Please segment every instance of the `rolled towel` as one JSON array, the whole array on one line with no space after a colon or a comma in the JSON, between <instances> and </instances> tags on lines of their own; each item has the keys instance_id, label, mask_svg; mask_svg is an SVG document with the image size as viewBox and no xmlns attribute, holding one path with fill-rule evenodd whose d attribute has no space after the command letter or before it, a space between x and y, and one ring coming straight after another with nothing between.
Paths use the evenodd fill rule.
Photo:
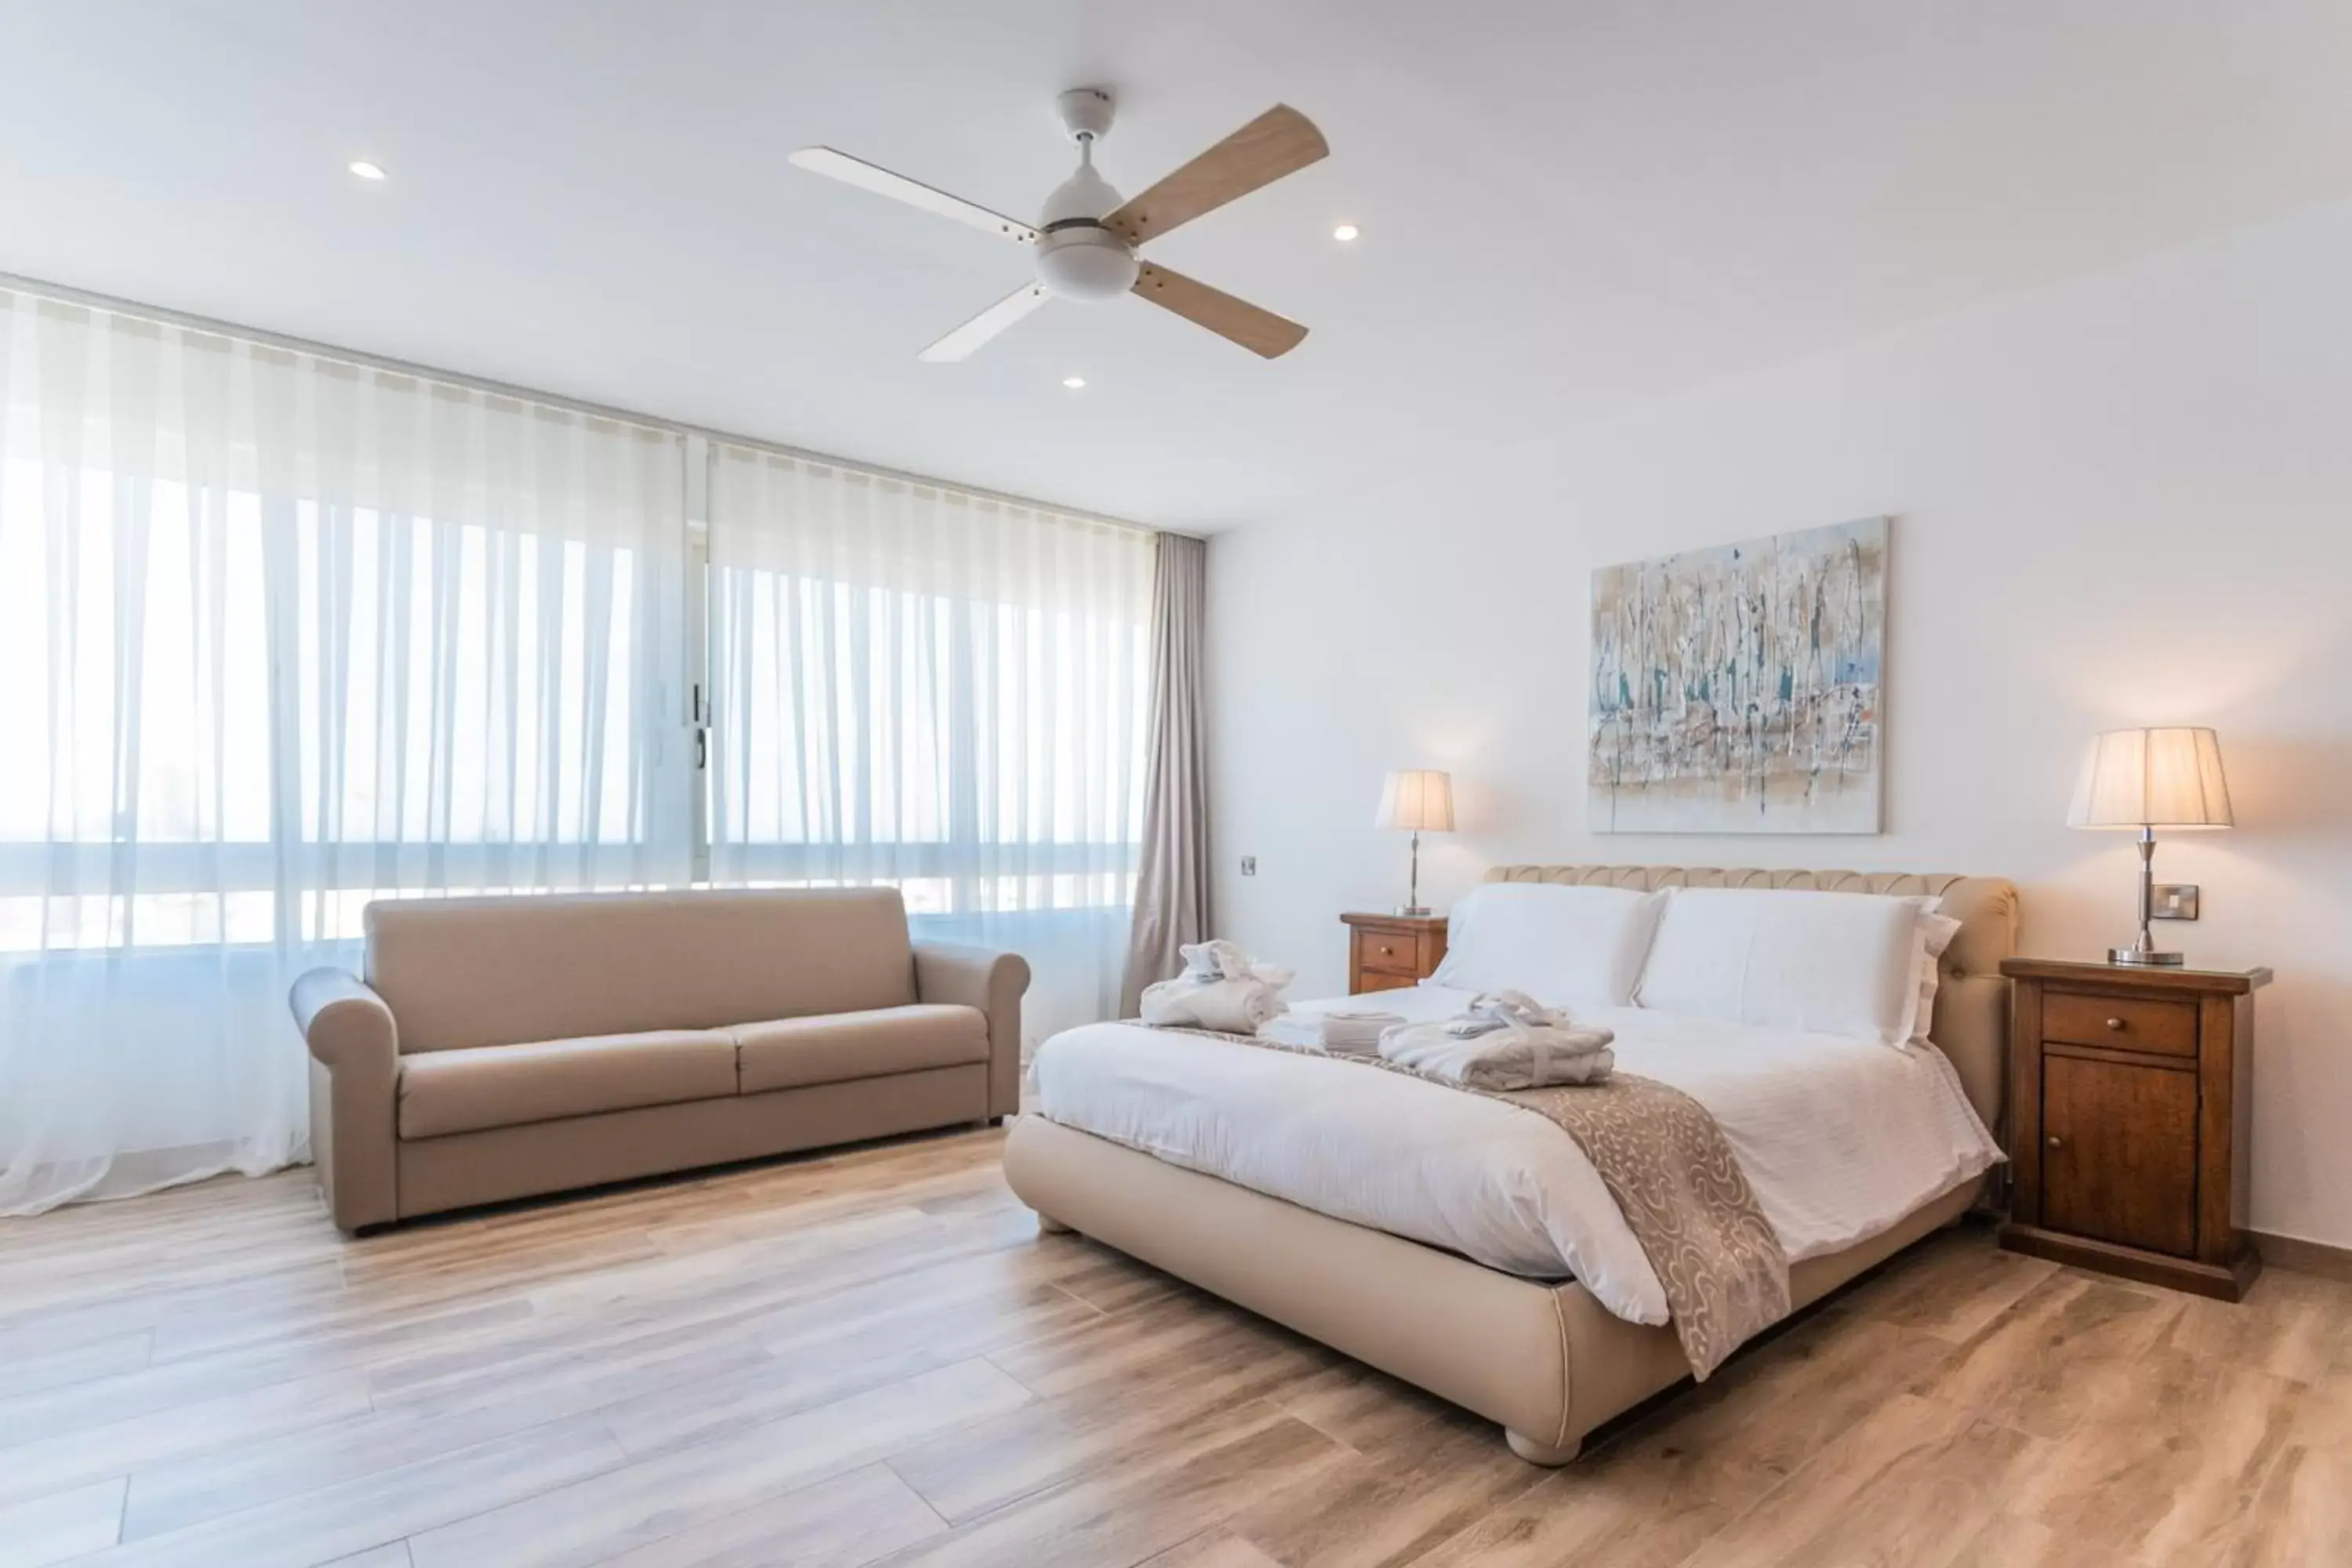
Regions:
<instances>
[{"instance_id":1,"label":"rolled towel","mask_svg":"<svg viewBox=\"0 0 2352 1568\"><path fill-rule=\"evenodd\" d=\"M1234 942L1219 940L1180 947L1186 967L1177 977L1148 986L1141 994L1140 1016L1145 1025L1208 1028L1230 1033L1253 1034L1288 1009L1280 994L1294 977L1291 970L1255 963Z\"/></svg>"},{"instance_id":2,"label":"rolled towel","mask_svg":"<svg viewBox=\"0 0 2352 1568\"><path fill-rule=\"evenodd\" d=\"M1180 953L1185 963L1181 976L1202 984L1219 980L1250 978L1251 963L1237 944L1223 938L1207 942L1180 946Z\"/></svg>"},{"instance_id":3,"label":"rolled towel","mask_svg":"<svg viewBox=\"0 0 2352 1568\"><path fill-rule=\"evenodd\" d=\"M1254 962L1238 945L1227 940L1218 939L1204 942L1180 946L1185 967L1178 978L1203 985L1218 981L1256 980L1273 985L1277 991L1286 986L1294 977L1293 970Z\"/></svg>"},{"instance_id":4,"label":"rolled towel","mask_svg":"<svg viewBox=\"0 0 2352 1568\"><path fill-rule=\"evenodd\" d=\"M1287 1010L1276 986L1257 979L1218 980L1202 984L1181 976L1148 986L1141 994L1140 1014L1143 1024L1157 1026L1189 1026L1250 1035Z\"/></svg>"}]
</instances>

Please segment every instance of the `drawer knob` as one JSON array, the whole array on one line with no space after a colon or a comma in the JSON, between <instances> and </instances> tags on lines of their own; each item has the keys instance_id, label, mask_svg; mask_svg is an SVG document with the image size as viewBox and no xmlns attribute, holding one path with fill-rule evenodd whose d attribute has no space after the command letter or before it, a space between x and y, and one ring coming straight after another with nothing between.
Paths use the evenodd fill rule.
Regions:
<instances>
[{"instance_id":1,"label":"drawer knob","mask_svg":"<svg viewBox=\"0 0 2352 1568\"><path fill-rule=\"evenodd\" d=\"M2110 1016L2104 1021L2106 1028L2112 1031L2123 1031L2126 1026L2126 1021L2120 1017Z\"/></svg>"},{"instance_id":2,"label":"drawer knob","mask_svg":"<svg viewBox=\"0 0 2352 1568\"><path fill-rule=\"evenodd\" d=\"M2047 1140L2048 1146L2053 1149L2058 1149L2063 1147L2063 1139L2057 1135L2050 1135Z\"/></svg>"}]
</instances>

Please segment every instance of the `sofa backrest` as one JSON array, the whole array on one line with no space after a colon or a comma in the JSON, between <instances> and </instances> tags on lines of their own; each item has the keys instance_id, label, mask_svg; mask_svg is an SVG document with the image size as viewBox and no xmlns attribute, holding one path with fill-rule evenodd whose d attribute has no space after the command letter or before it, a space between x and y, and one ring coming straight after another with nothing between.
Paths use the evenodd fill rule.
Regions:
<instances>
[{"instance_id":1,"label":"sofa backrest","mask_svg":"<svg viewBox=\"0 0 2352 1568\"><path fill-rule=\"evenodd\" d=\"M693 1028L906 1005L915 1001L912 957L903 902L895 888L862 888L397 900L372 903L365 911L366 979L391 1007L402 1052L415 1052L669 1028Z\"/></svg>"}]
</instances>

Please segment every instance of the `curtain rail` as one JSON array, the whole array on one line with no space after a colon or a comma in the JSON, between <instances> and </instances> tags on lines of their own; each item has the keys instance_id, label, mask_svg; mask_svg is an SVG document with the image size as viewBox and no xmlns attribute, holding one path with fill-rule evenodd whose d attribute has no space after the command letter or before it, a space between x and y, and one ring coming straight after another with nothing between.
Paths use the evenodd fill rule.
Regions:
<instances>
[{"instance_id":1,"label":"curtain rail","mask_svg":"<svg viewBox=\"0 0 2352 1568\"><path fill-rule=\"evenodd\" d=\"M1044 511L1149 535L1170 531L1082 509L850 459L790 445L511 384L403 361L394 358L164 308L0 270L0 289L226 337L364 368L523 401L685 437L692 437L832 467L873 478L961 493L975 499Z\"/></svg>"}]
</instances>

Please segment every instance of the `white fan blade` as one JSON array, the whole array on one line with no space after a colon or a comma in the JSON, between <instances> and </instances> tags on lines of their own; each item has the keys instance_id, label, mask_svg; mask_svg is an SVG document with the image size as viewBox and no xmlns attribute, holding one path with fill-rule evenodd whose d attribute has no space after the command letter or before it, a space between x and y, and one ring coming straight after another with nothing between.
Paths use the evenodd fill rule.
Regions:
<instances>
[{"instance_id":1,"label":"white fan blade","mask_svg":"<svg viewBox=\"0 0 2352 1568\"><path fill-rule=\"evenodd\" d=\"M927 363L960 362L1046 301L1048 296L1043 285L1032 281L928 346L918 357Z\"/></svg>"},{"instance_id":2,"label":"white fan blade","mask_svg":"<svg viewBox=\"0 0 2352 1568\"><path fill-rule=\"evenodd\" d=\"M790 162L799 167L1023 244L1033 244L1038 236L1034 228L906 177L825 147L803 148L790 154Z\"/></svg>"}]
</instances>

